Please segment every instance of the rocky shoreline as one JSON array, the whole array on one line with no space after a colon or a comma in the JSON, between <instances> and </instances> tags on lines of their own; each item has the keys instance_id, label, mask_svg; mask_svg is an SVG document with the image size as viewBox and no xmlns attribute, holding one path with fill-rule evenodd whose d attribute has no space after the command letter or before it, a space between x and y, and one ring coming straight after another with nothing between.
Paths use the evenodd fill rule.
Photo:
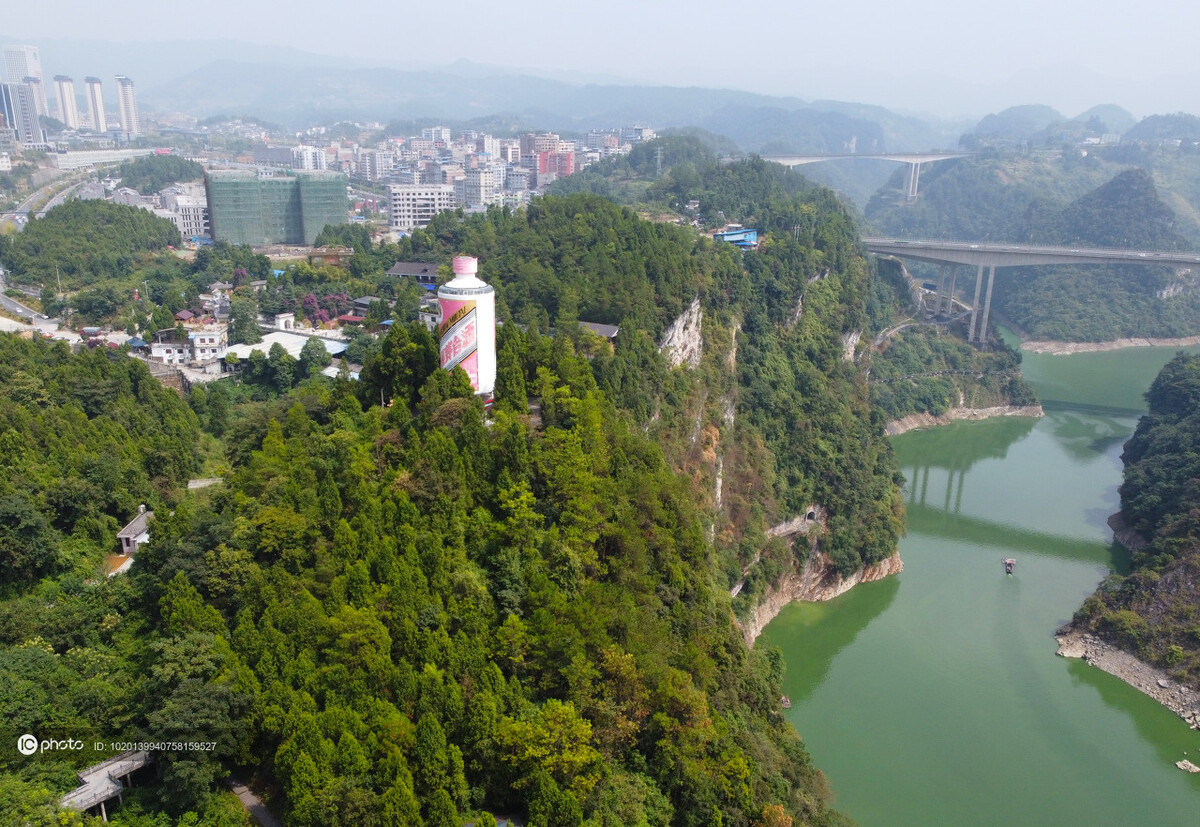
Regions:
<instances>
[{"instance_id":1,"label":"rocky shoreline","mask_svg":"<svg viewBox=\"0 0 1200 827\"><path fill-rule=\"evenodd\" d=\"M913 430L943 425L962 420L980 420L993 417L1006 416L1018 416L1039 418L1045 415L1041 404L1029 406L999 406L983 408L951 407L944 415L936 416L927 413L911 414L901 419L889 422L886 427L886 432L889 436L901 434Z\"/></svg>"},{"instance_id":2,"label":"rocky shoreline","mask_svg":"<svg viewBox=\"0 0 1200 827\"><path fill-rule=\"evenodd\" d=\"M1116 677L1154 699L1181 717L1195 729L1200 729L1200 694L1171 679L1167 672L1145 663L1134 656L1092 635L1065 627L1056 634L1056 640L1059 644L1058 655L1070 658L1078 658Z\"/></svg>"},{"instance_id":3,"label":"rocky shoreline","mask_svg":"<svg viewBox=\"0 0 1200 827\"><path fill-rule=\"evenodd\" d=\"M785 606L794 601L824 601L832 599L861 583L876 581L903 571L903 563L897 552L879 562L865 567L846 577L841 576L832 565L827 555L816 550L808 555L801 570L797 571L794 566L788 571L766 592L754 611L750 619L740 625L747 645L751 647L764 628L774 619Z\"/></svg>"},{"instance_id":4,"label":"rocky shoreline","mask_svg":"<svg viewBox=\"0 0 1200 827\"><path fill-rule=\"evenodd\" d=\"M1059 355L1068 355L1077 353L1109 351L1133 347L1182 347L1200 344L1200 336L1171 338L1124 338L1109 342L1095 342L1089 343L1045 341L1026 341L1021 343L1021 349L1026 352Z\"/></svg>"}]
</instances>

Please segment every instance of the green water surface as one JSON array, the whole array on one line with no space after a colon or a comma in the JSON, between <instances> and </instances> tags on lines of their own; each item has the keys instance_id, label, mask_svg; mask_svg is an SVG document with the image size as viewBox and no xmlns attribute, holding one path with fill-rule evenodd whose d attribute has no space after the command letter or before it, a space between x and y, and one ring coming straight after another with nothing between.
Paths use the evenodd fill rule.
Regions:
<instances>
[{"instance_id":1,"label":"green water surface","mask_svg":"<svg viewBox=\"0 0 1200 827\"><path fill-rule=\"evenodd\" d=\"M864 825L1200 825L1200 775L1187 775L1173 765L1185 756L1200 764L1200 733L1138 691L1082 662L1055 657L1054 635L1105 575L1128 565L1125 552L1113 543L1105 519L1118 508L1122 445L1136 424L1144 390L1174 350L1144 348L1073 356L1025 355L1024 372L1046 400L1047 417L963 423L897 437L893 442L908 483L908 535L900 545L905 571L897 577L859 587L827 604L791 604L765 631L759 643L781 647L787 664L785 689L794 704L788 714L832 784L838 808ZM1015 577L1003 574L1002 559L1017 558Z\"/></svg>"}]
</instances>

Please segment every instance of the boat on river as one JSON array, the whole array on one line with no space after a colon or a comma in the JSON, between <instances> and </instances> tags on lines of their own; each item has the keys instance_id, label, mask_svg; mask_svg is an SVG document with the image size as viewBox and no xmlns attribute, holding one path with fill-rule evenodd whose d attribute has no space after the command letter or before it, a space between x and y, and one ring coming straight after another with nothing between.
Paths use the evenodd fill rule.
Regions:
<instances>
[{"instance_id":1,"label":"boat on river","mask_svg":"<svg viewBox=\"0 0 1200 827\"><path fill-rule=\"evenodd\" d=\"M1014 573L1015 563L1015 559L1011 558L1007 558L1003 560L1003 561L1006 574L1011 575Z\"/></svg>"}]
</instances>

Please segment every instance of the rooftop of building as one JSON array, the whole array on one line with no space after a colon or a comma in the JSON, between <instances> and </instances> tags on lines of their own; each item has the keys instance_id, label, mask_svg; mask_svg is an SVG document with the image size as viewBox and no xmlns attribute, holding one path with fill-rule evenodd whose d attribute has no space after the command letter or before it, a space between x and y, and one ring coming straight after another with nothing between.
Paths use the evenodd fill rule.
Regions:
<instances>
[{"instance_id":1,"label":"rooftop of building","mask_svg":"<svg viewBox=\"0 0 1200 827\"><path fill-rule=\"evenodd\" d=\"M118 540L124 538L135 538L146 531L150 520L153 519L154 513L151 511L143 510L123 528L118 532L117 536Z\"/></svg>"},{"instance_id":2,"label":"rooftop of building","mask_svg":"<svg viewBox=\"0 0 1200 827\"><path fill-rule=\"evenodd\" d=\"M399 276L432 275L436 276L438 271L439 265L435 263L419 262L405 262L399 261L386 271L387 275Z\"/></svg>"}]
</instances>

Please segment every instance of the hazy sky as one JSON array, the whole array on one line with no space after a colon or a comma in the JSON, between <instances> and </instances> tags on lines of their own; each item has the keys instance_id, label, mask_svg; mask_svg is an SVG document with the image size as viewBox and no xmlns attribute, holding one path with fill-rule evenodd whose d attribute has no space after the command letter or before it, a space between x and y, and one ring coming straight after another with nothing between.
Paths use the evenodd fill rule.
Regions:
<instances>
[{"instance_id":1,"label":"hazy sky","mask_svg":"<svg viewBox=\"0 0 1200 827\"><path fill-rule=\"evenodd\" d=\"M1017 0L984 4L963 0L858 1L762 0L717 3L706 0L604 0L592 3L476 0L443 3L387 2L342 4L307 0L211 0L195 6L155 0L44 0L9 4L3 15L3 35L36 43L38 38L129 41L224 38L390 62L445 64L461 58L503 66L566 69L656 83L741 88L808 99L837 98L952 115L977 114L1020 103L1047 103L1071 115L1098 103L1119 103L1138 115L1181 110L1200 112L1200 69L1195 42L1200 26L1200 6L1179 0Z\"/></svg>"}]
</instances>

